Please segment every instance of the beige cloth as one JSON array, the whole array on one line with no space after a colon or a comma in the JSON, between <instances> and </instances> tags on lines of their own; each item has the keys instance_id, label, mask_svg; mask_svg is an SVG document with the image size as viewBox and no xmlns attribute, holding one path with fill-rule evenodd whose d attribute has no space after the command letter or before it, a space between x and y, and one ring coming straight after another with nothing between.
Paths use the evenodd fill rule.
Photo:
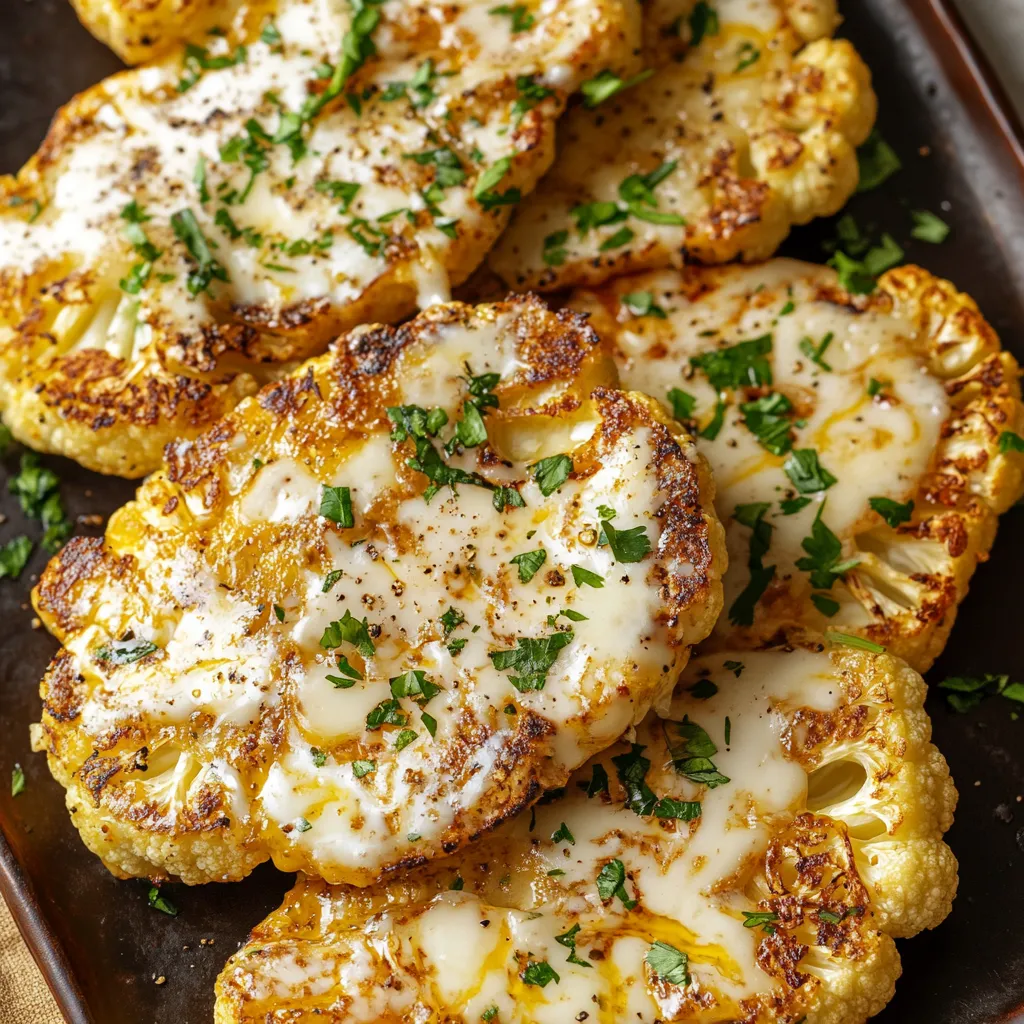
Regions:
<instances>
[{"instance_id":1,"label":"beige cloth","mask_svg":"<svg viewBox=\"0 0 1024 1024\"><path fill-rule=\"evenodd\" d=\"M66 1024L23 941L4 901L0 897L0 1024Z\"/></svg>"}]
</instances>

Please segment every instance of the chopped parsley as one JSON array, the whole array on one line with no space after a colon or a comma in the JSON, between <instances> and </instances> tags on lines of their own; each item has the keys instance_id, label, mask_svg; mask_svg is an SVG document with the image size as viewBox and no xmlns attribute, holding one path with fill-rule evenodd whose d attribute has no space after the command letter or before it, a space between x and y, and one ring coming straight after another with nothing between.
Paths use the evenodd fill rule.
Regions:
<instances>
[{"instance_id":1,"label":"chopped parsley","mask_svg":"<svg viewBox=\"0 0 1024 1024\"><path fill-rule=\"evenodd\" d=\"M692 721L686 715L682 722L668 721L663 722L668 748L673 758L672 763L675 770L689 780L712 789L727 783L731 780L719 772L712 759L718 748L703 727ZM674 743L669 731L674 731L676 735Z\"/></svg>"},{"instance_id":2,"label":"chopped parsley","mask_svg":"<svg viewBox=\"0 0 1024 1024\"><path fill-rule=\"evenodd\" d=\"M567 256L566 244L569 236L568 230L562 229L546 236L543 241L542 258L545 264L550 267L555 267L563 265Z\"/></svg>"},{"instance_id":3,"label":"chopped parsley","mask_svg":"<svg viewBox=\"0 0 1024 1024\"><path fill-rule=\"evenodd\" d=\"M938 683L939 689L946 691L948 704L954 710L962 713L973 709L987 696L998 695L1019 703L1024 703L1024 683L1010 682L1008 675L985 674L980 677L951 676Z\"/></svg>"},{"instance_id":4,"label":"chopped parsley","mask_svg":"<svg viewBox=\"0 0 1024 1024\"><path fill-rule=\"evenodd\" d=\"M871 509L879 515L891 528L895 528L902 524L910 521L913 513L914 503L912 499L902 503L886 497L870 497L869 502Z\"/></svg>"},{"instance_id":5,"label":"chopped parsley","mask_svg":"<svg viewBox=\"0 0 1024 1024\"><path fill-rule=\"evenodd\" d=\"M321 590L322 593L328 593L341 578L344 574L344 570L331 570L324 578Z\"/></svg>"},{"instance_id":6,"label":"chopped parsley","mask_svg":"<svg viewBox=\"0 0 1024 1024\"><path fill-rule=\"evenodd\" d=\"M176 87L179 93L186 92L198 82L204 71L224 69L244 63L248 57L246 47L238 44L233 53L220 56L211 56L207 48L190 43L186 45L183 56L182 71Z\"/></svg>"},{"instance_id":7,"label":"chopped parsley","mask_svg":"<svg viewBox=\"0 0 1024 1024\"><path fill-rule=\"evenodd\" d=\"M838 538L823 521L822 517L825 505L821 504L813 522L810 535L801 541L801 545L807 556L796 560L796 568L809 573L811 585L816 589L825 590L831 589L835 581L842 578L846 572L859 564L860 559L856 557L842 561L842 545Z\"/></svg>"},{"instance_id":8,"label":"chopped parsley","mask_svg":"<svg viewBox=\"0 0 1024 1024\"><path fill-rule=\"evenodd\" d=\"M624 226L617 231L602 242L599 247L599 251L604 252L623 246L632 240L636 236L631 228Z\"/></svg>"},{"instance_id":9,"label":"chopped parsley","mask_svg":"<svg viewBox=\"0 0 1024 1024\"><path fill-rule=\"evenodd\" d=\"M346 486L335 487L323 486L319 510L319 515L330 520L344 528L350 528L354 526L354 518L352 508L350 489Z\"/></svg>"},{"instance_id":10,"label":"chopped parsley","mask_svg":"<svg viewBox=\"0 0 1024 1024\"><path fill-rule=\"evenodd\" d=\"M422 710L421 715L421 720L428 733L432 738L436 735L437 721L434 717Z\"/></svg>"},{"instance_id":11,"label":"chopped parsley","mask_svg":"<svg viewBox=\"0 0 1024 1024\"><path fill-rule=\"evenodd\" d=\"M53 471L43 465L35 452L25 452L21 455L19 472L8 480L9 491L16 496L25 515L40 521L44 529L42 545L51 554L56 552L71 534L73 527L66 514L59 490L59 479ZM11 558L11 566L16 564L18 554L24 547L20 540L16 539Z\"/></svg>"},{"instance_id":12,"label":"chopped parsley","mask_svg":"<svg viewBox=\"0 0 1024 1024\"><path fill-rule=\"evenodd\" d=\"M607 862L600 871L596 881L597 891L602 901L606 903L618 896L626 910L632 910L637 904L637 900L630 898L625 888L626 872L622 861L616 858Z\"/></svg>"},{"instance_id":13,"label":"chopped parsley","mask_svg":"<svg viewBox=\"0 0 1024 1024\"><path fill-rule=\"evenodd\" d=\"M724 402L720 400L716 404L714 413L711 421L699 431L700 436L708 440L714 440L720 432L724 422L726 406Z\"/></svg>"},{"instance_id":14,"label":"chopped parsley","mask_svg":"<svg viewBox=\"0 0 1024 1024\"><path fill-rule=\"evenodd\" d=\"M489 9L490 14L508 17L511 23L510 28L512 35L529 30L534 26L536 20L524 4L503 4Z\"/></svg>"},{"instance_id":15,"label":"chopped parsley","mask_svg":"<svg viewBox=\"0 0 1024 1024\"><path fill-rule=\"evenodd\" d=\"M716 10L703 0L699 0L695 5L689 16L688 22L691 32L690 44L695 47L699 45L705 36L718 35L720 30L719 18Z\"/></svg>"},{"instance_id":16,"label":"chopped parsley","mask_svg":"<svg viewBox=\"0 0 1024 1024\"><path fill-rule=\"evenodd\" d=\"M368 774L376 771L376 762L372 760L359 759L352 762L353 775L357 778L362 778Z\"/></svg>"},{"instance_id":17,"label":"chopped parsley","mask_svg":"<svg viewBox=\"0 0 1024 1024\"><path fill-rule=\"evenodd\" d=\"M787 516L795 514L812 503L812 499L805 496L788 499L783 499L779 502L782 514Z\"/></svg>"},{"instance_id":18,"label":"chopped parsley","mask_svg":"<svg viewBox=\"0 0 1024 1024\"><path fill-rule=\"evenodd\" d=\"M911 211L913 226L910 234L914 239L932 244L941 244L948 236L950 232L950 226L936 215L927 210Z\"/></svg>"},{"instance_id":19,"label":"chopped parsley","mask_svg":"<svg viewBox=\"0 0 1024 1024\"><path fill-rule=\"evenodd\" d=\"M558 454L541 460L529 467L541 491L542 495L549 496L557 490L565 483L573 469L572 458L564 454Z\"/></svg>"},{"instance_id":20,"label":"chopped parsley","mask_svg":"<svg viewBox=\"0 0 1024 1024\"><path fill-rule=\"evenodd\" d=\"M575 585L579 587L584 585L599 589L603 588L604 584L604 577L581 566L577 565L572 565L570 569Z\"/></svg>"},{"instance_id":21,"label":"chopped parsley","mask_svg":"<svg viewBox=\"0 0 1024 1024\"><path fill-rule=\"evenodd\" d=\"M498 512L503 512L507 508L525 507L526 503L516 488L511 486L499 486L495 488L492 497L492 501L495 508Z\"/></svg>"},{"instance_id":22,"label":"chopped parsley","mask_svg":"<svg viewBox=\"0 0 1024 1024\"><path fill-rule=\"evenodd\" d=\"M875 189L901 168L901 161L891 146L886 142L877 129L873 129L867 140L857 149L859 173L858 193Z\"/></svg>"},{"instance_id":23,"label":"chopped parsley","mask_svg":"<svg viewBox=\"0 0 1024 1024\"><path fill-rule=\"evenodd\" d=\"M761 446L779 457L792 449L791 421L788 415L792 410L792 403L782 394L776 391L750 402L742 403L740 407L746 427L754 434Z\"/></svg>"},{"instance_id":24,"label":"chopped parsley","mask_svg":"<svg viewBox=\"0 0 1024 1024\"><path fill-rule=\"evenodd\" d=\"M0 579L5 578L17 579L25 567L30 557L33 545L29 537L21 534L0 547Z\"/></svg>"},{"instance_id":25,"label":"chopped parsley","mask_svg":"<svg viewBox=\"0 0 1024 1024\"><path fill-rule=\"evenodd\" d=\"M651 542L646 532L646 528L642 525L626 530L618 530L614 528L609 520L601 520L603 535L616 561L622 563L633 563L640 562L652 549Z\"/></svg>"},{"instance_id":26,"label":"chopped parsley","mask_svg":"<svg viewBox=\"0 0 1024 1024\"><path fill-rule=\"evenodd\" d=\"M195 269L187 276L187 287L190 295L195 296L208 290L214 279L227 283L230 279L226 269L214 258L212 251L191 210L186 208L175 213L171 218L171 225L175 235L185 245L189 255L196 265Z\"/></svg>"},{"instance_id":27,"label":"chopped parsley","mask_svg":"<svg viewBox=\"0 0 1024 1024\"><path fill-rule=\"evenodd\" d=\"M734 673L735 677L739 677L744 669L745 665L741 662L733 660L727 660L722 663L724 668Z\"/></svg>"},{"instance_id":28,"label":"chopped parsley","mask_svg":"<svg viewBox=\"0 0 1024 1024\"><path fill-rule=\"evenodd\" d=\"M510 559L510 564L517 565L520 583L529 583L546 560L547 556L546 550L542 547L532 551L518 554Z\"/></svg>"},{"instance_id":29,"label":"chopped parsley","mask_svg":"<svg viewBox=\"0 0 1024 1024\"><path fill-rule=\"evenodd\" d=\"M731 346L710 351L690 358L691 365L705 373L714 389L720 392L730 388L762 386L771 386L773 382L771 366L767 358L772 349L772 334L766 334L753 339L741 341Z\"/></svg>"},{"instance_id":30,"label":"chopped parsley","mask_svg":"<svg viewBox=\"0 0 1024 1024\"><path fill-rule=\"evenodd\" d=\"M332 199L342 202L339 211L344 214L348 212L352 202L361 189L361 185L357 183L337 180L333 181L320 180L316 182L315 187L316 191L326 194Z\"/></svg>"},{"instance_id":31,"label":"chopped parsley","mask_svg":"<svg viewBox=\"0 0 1024 1024\"><path fill-rule=\"evenodd\" d=\"M394 747L396 751L400 751L413 742L417 737L417 733L410 729L402 729L397 736L394 743Z\"/></svg>"},{"instance_id":32,"label":"chopped parsley","mask_svg":"<svg viewBox=\"0 0 1024 1024\"><path fill-rule=\"evenodd\" d=\"M1024 453L1024 438L1012 431L1004 431L1000 433L998 440L998 449L1000 453L1004 454L1012 452L1019 453Z\"/></svg>"},{"instance_id":33,"label":"chopped parsley","mask_svg":"<svg viewBox=\"0 0 1024 1024\"><path fill-rule=\"evenodd\" d=\"M336 657L337 669L343 676L326 675L326 679L337 689L353 688L355 681L364 679L364 675L352 666L345 655L339 653Z\"/></svg>"},{"instance_id":34,"label":"chopped parsley","mask_svg":"<svg viewBox=\"0 0 1024 1024\"><path fill-rule=\"evenodd\" d=\"M375 730L385 725L404 726L408 724L409 716L401 707L396 698L382 700L368 713L366 719L366 729Z\"/></svg>"},{"instance_id":35,"label":"chopped parsley","mask_svg":"<svg viewBox=\"0 0 1024 1024\"><path fill-rule=\"evenodd\" d=\"M690 977L688 971L688 954L669 944L657 939L651 946L645 956L645 961L655 976L670 984L686 986L690 984Z\"/></svg>"},{"instance_id":36,"label":"chopped parsley","mask_svg":"<svg viewBox=\"0 0 1024 1024\"><path fill-rule=\"evenodd\" d=\"M426 704L442 689L430 680L424 670L409 670L400 676L394 677L389 680L392 696L396 698L408 697L422 704Z\"/></svg>"},{"instance_id":37,"label":"chopped parsley","mask_svg":"<svg viewBox=\"0 0 1024 1024\"><path fill-rule=\"evenodd\" d=\"M375 647L369 633L369 627L366 618L359 620L352 616L350 611L346 610L342 619L330 622L324 632L320 642L321 646L329 650L340 647L343 641L353 644L365 658L369 658L375 654Z\"/></svg>"},{"instance_id":38,"label":"chopped parsley","mask_svg":"<svg viewBox=\"0 0 1024 1024\"><path fill-rule=\"evenodd\" d=\"M322 750L315 748L310 748L310 753L313 764L317 767L322 767L326 764L327 756Z\"/></svg>"},{"instance_id":39,"label":"chopped parsley","mask_svg":"<svg viewBox=\"0 0 1024 1024\"><path fill-rule=\"evenodd\" d=\"M681 225L685 223L684 218L677 214L657 210L657 200L653 190L677 169L678 161L668 161L644 175L632 174L623 180L618 188L618 193L629 214L647 222L662 225Z\"/></svg>"},{"instance_id":40,"label":"chopped parsley","mask_svg":"<svg viewBox=\"0 0 1024 1024\"><path fill-rule=\"evenodd\" d=\"M667 393L667 397L672 409L673 416L678 420L688 420L692 418L696 404L696 397L674 386Z\"/></svg>"},{"instance_id":41,"label":"chopped parsley","mask_svg":"<svg viewBox=\"0 0 1024 1024\"><path fill-rule=\"evenodd\" d=\"M786 474L799 493L804 494L817 493L826 490L837 482L836 477L820 465L818 454L815 449L796 449L791 452L783 467Z\"/></svg>"},{"instance_id":42,"label":"chopped parsley","mask_svg":"<svg viewBox=\"0 0 1024 1024\"><path fill-rule=\"evenodd\" d=\"M565 841L571 845L575 845L575 839L566 823L562 822L557 830L551 836L551 841L556 843Z\"/></svg>"},{"instance_id":43,"label":"chopped parsley","mask_svg":"<svg viewBox=\"0 0 1024 1024\"><path fill-rule=\"evenodd\" d=\"M154 885L149 888L147 896L147 900L149 907L174 918L179 912L177 908L166 896L162 895L160 888Z\"/></svg>"},{"instance_id":44,"label":"chopped parsley","mask_svg":"<svg viewBox=\"0 0 1024 1024\"><path fill-rule=\"evenodd\" d=\"M536 986L543 988L552 981L559 983L561 978L546 961L528 961L520 976L524 984Z\"/></svg>"},{"instance_id":45,"label":"chopped parsley","mask_svg":"<svg viewBox=\"0 0 1024 1024\"><path fill-rule=\"evenodd\" d=\"M594 797L602 792L609 793L609 781L607 773L603 765L599 763L595 763L593 768L590 782L584 785L582 782L578 784L585 788L588 798Z\"/></svg>"},{"instance_id":46,"label":"chopped parsley","mask_svg":"<svg viewBox=\"0 0 1024 1024\"><path fill-rule=\"evenodd\" d=\"M738 61L733 73L739 73L751 66L759 60L761 56L761 52L754 44L749 41L744 41L740 46L738 52Z\"/></svg>"},{"instance_id":47,"label":"chopped parsley","mask_svg":"<svg viewBox=\"0 0 1024 1024\"><path fill-rule=\"evenodd\" d=\"M284 622L285 618L285 610L281 605L274 604L273 609L276 617L279 622Z\"/></svg>"},{"instance_id":48,"label":"chopped parsley","mask_svg":"<svg viewBox=\"0 0 1024 1024\"><path fill-rule=\"evenodd\" d=\"M24 793L26 789L26 779L23 768L19 763L15 763L11 776L11 794L12 798L16 797Z\"/></svg>"},{"instance_id":49,"label":"chopped parsley","mask_svg":"<svg viewBox=\"0 0 1024 1024\"><path fill-rule=\"evenodd\" d=\"M120 666L134 663L159 650L157 645L145 639L129 639L118 641L112 641L96 649L94 653L97 660Z\"/></svg>"},{"instance_id":50,"label":"chopped parsley","mask_svg":"<svg viewBox=\"0 0 1024 1024\"><path fill-rule=\"evenodd\" d=\"M581 89L585 104L589 108L594 108L619 93L650 78L654 73L652 69L647 69L627 79L623 79L610 70L605 69L592 79L583 83Z\"/></svg>"},{"instance_id":51,"label":"chopped parsley","mask_svg":"<svg viewBox=\"0 0 1024 1024\"><path fill-rule=\"evenodd\" d=\"M506 205L513 205L519 202L521 198L521 192L519 188L514 187L500 193L495 191L495 186L499 184L509 172L512 164L512 156L506 156L498 160L487 169L478 179L474 187L473 196L485 211L489 211L495 208Z\"/></svg>"},{"instance_id":52,"label":"chopped parsley","mask_svg":"<svg viewBox=\"0 0 1024 1024\"><path fill-rule=\"evenodd\" d=\"M446 637L460 625L466 621L464 613L460 609L450 606L439 618Z\"/></svg>"},{"instance_id":53,"label":"chopped parsley","mask_svg":"<svg viewBox=\"0 0 1024 1024\"><path fill-rule=\"evenodd\" d=\"M576 950L576 936L581 929L580 923L576 923L564 933L555 936L555 941L571 950L566 962L585 967L590 968L594 965L578 957Z\"/></svg>"},{"instance_id":54,"label":"chopped parsley","mask_svg":"<svg viewBox=\"0 0 1024 1024\"><path fill-rule=\"evenodd\" d=\"M509 680L519 692L544 689L547 672L553 665L560 651L574 640L572 629L556 632L545 637L538 638L518 637L516 647L510 650L491 652L489 657L497 671L511 670L520 674L509 676Z\"/></svg>"},{"instance_id":55,"label":"chopped parsley","mask_svg":"<svg viewBox=\"0 0 1024 1024\"><path fill-rule=\"evenodd\" d=\"M834 339L834 332L828 332L817 345L808 337L803 337L799 343L800 351L812 361L826 371L831 372L832 368L823 358L825 352Z\"/></svg>"},{"instance_id":56,"label":"chopped parsley","mask_svg":"<svg viewBox=\"0 0 1024 1024\"><path fill-rule=\"evenodd\" d=\"M835 616L840 609L839 603L833 599L823 594L815 593L811 595L811 602L820 613L830 618Z\"/></svg>"},{"instance_id":57,"label":"chopped parsley","mask_svg":"<svg viewBox=\"0 0 1024 1024\"><path fill-rule=\"evenodd\" d=\"M777 913L770 911L742 911L744 919L743 926L746 928L751 929L760 927L767 934L773 934L775 930L774 925L779 919Z\"/></svg>"},{"instance_id":58,"label":"chopped parsley","mask_svg":"<svg viewBox=\"0 0 1024 1024\"><path fill-rule=\"evenodd\" d=\"M434 149L413 153L405 154L405 159L410 159L421 166L434 166L434 181L442 188L454 187L463 184L466 178L466 174L456 153L448 147L439 147Z\"/></svg>"},{"instance_id":59,"label":"chopped parsley","mask_svg":"<svg viewBox=\"0 0 1024 1024\"><path fill-rule=\"evenodd\" d=\"M653 316L660 319L666 319L666 312L655 303L653 294L648 291L639 291L626 294L621 298L623 303L634 317Z\"/></svg>"},{"instance_id":60,"label":"chopped parsley","mask_svg":"<svg viewBox=\"0 0 1024 1024\"><path fill-rule=\"evenodd\" d=\"M708 699L713 696L718 692L718 686L709 678L702 678L689 688L687 692L693 697L697 699Z\"/></svg>"},{"instance_id":61,"label":"chopped parsley","mask_svg":"<svg viewBox=\"0 0 1024 1024\"><path fill-rule=\"evenodd\" d=\"M770 506L768 502L740 504L734 509L733 519L752 530L747 563L751 579L729 608L729 621L736 625L748 626L753 624L756 605L775 576L776 566L764 566L763 559L770 547L773 527L763 519Z\"/></svg>"},{"instance_id":62,"label":"chopped parsley","mask_svg":"<svg viewBox=\"0 0 1024 1024\"><path fill-rule=\"evenodd\" d=\"M829 629L825 634L827 640L832 643L848 646L877 654L885 653L886 647L862 637L855 635Z\"/></svg>"}]
</instances>

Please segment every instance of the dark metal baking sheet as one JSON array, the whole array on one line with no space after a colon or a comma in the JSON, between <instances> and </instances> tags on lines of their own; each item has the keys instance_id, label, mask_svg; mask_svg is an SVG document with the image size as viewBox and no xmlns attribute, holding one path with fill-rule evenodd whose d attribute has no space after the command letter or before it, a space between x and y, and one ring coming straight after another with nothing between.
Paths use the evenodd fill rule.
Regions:
<instances>
[{"instance_id":1,"label":"dark metal baking sheet","mask_svg":"<svg viewBox=\"0 0 1024 1024\"><path fill-rule=\"evenodd\" d=\"M45 562L37 552L21 581L0 586L0 885L71 1024L209 1024L214 976L251 927L276 904L292 879L265 866L240 885L172 889L181 916L171 919L148 909L144 882L116 882L81 844L63 808L63 794L29 746L28 725L38 717L37 682L56 644L32 625L27 588ZM844 29L870 64L881 101L880 127L903 157L904 170L879 191L854 198L850 208L862 222L876 222L906 244L909 257L972 293L1009 348L1024 358L1024 147L996 87L944 0L846 0ZM1011 721L1008 702L992 700L968 716L951 714L935 692L929 699L936 741L950 762L961 793L956 823L947 837L961 864L960 894L951 917L935 931L901 944L905 972L892 1005L877 1019L884 1024L985 1024L1024 1017L1024 721ZM65 0L0 0L0 171L14 171L36 147L56 106L119 66L114 58L80 28ZM1024 508L1005 516L991 561L980 568L947 651L929 678L994 671L1024 679L1019 593L1024 571ZM60 459L45 460L60 474L71 514L109 513L131 495L132 484L94 475ZM909 241L909 207L938 211L953 227L951 239L939 247ZM794 233L784 252L818 261L832 225L823 222ZM21 532L36 534L0 485L0 543ZM16 761L26 769L28 792L13 800L6 782ZM16 452L6 458L6 471L16 465Z\"/></svg>"}]
</instances>

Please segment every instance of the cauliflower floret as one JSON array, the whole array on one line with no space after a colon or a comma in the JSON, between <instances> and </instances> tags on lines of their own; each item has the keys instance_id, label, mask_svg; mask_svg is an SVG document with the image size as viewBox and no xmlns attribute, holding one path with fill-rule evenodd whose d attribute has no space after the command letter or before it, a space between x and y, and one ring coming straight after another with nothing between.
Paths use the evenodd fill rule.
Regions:
<instances>
[{"instance_id":1,"label":"cauliflower floret","mask_svg":"<svg viewBox=\"0 0 1024 1024\"><path fill-rule=\"evenodd\" d=\"M499 235L515 202L530 191L553 159L555 123L575 87L604 70L630 71L639 41L638 0L561 0L545 5L522 30L488 0L451 4L433 0L390 0L355 13L351 5L323 0L274 0L195 45L175 47L157 62L114 76L80 95L58 113L44 145L16 176L0 178L0 411L16 438L35 448L68 456L97 471L137 478L156 469L164 443L195 436L293 362L321 352L338 333L361 323L398 322L417 308L448 300L450 287L466 280Z\"/></svg>"},{"instance_id":2,"label":"cauliflower floret","mask_svg":"<svg viewBox=\"0 0 1024 1024\"><path fill-rule=\"evenodd\" d=\"M689 437L650 398L619 391L610 355L580 315L552 313L535 297L488 306L439 305L399 328L367 326L339 340L334 350L248 400L201 438L168 447L167 465L110 519L105 539L74 538L47 568L34 595L41 618L64 644L42 681L43 727L52 771L67 789L81 835L117 875L177 876L188 883L241 878L262 860L359 885L459 848L557 786L591 755L617 741L667 690L720 611L725 536L713 513L711 476Z\"/></svg>"},{"instance_id":3,"label":"cauliflower floret","mask_svg":"<svg viewBox=\"0 0 1024 1024\"><path fill-rule=\"evenodd\" d=\"M831 627L870 637L924 672L941 652L977 564L988 556L999 516L1024 492L1024 457L1002 442L1003 433L1024 431L1017 365L969 297L918 267L905 266L883 275L871 295L850 295L830 268L778 259L757 266L659 271L621 278L596 291L578 290L568 298L571 308L587 311L600 334L614 341L621 375L628 386L663 399L694 432L716 475L719 506L729 518L730 568L725 580L727 612L716 625L713 644L760 646L794 625L818 631Z\"/></svg>"},{"instance_id":4,"label":"cauliflower floret","mask_svg":"<svg viewBox=\"0 0 1024 1024\"><path fill-rule=\"evenodd\" d=\"M108 46L127 64L137 64L154 58L184 39L199 39L206 30L229 23L241 0L71 0L80 21L97 38Z\"/></svg>"},{"instance_id":5,"label":"cauliflower floret","mask_svg":"<svg viewBox=\"0 0 1024 1024\"><path fill-rule=\"evenodd\" d=\"M922 679L898 659L809 638L786 649L704 655L692 660L661 716L651 713L632 738L583 767L565 789L458 856L365 891L304 878L226 966L217 983L216 1024L252 1024L275 1017L335 1022L440 1019L469 1024L482 1018L554 1024L588 1017L594 1004L615 1009L615 1019L861 1024L891 999L901 966L894 939L940 923L956 889L955 861L941 840L956 801L945 764L930 745ZM922 790L938 799L913 804ZM870 759L870 778L855 757Z\"/></svg>"},{"instance_id":6,"label":"cauliflower floret","mask_svg":"<svg viewBox=\"0 0 1024 1024\"><path fill-rule=\"evenodd\" d=\"M770 257L794 225L837 212L854 190L859 179L855 149L871 132L877 105L866 66L848 41L819 37L836 23L832 4L802 4L804 18L789 21L797 5L779 0L716 5L717 19L700 21L702 36L681 59L670 59L681 44L672 26L692 40L694 4L670 18L679 5L663 5L646 24L648 62L664 65L652 76L590 109L584 106L570 112L560 133L557 161L527 205L523 204L487 262L510 287L553 289L575 284L598 284L621 273L690 262L758 261Z\"/></svg>"}]
</instances>

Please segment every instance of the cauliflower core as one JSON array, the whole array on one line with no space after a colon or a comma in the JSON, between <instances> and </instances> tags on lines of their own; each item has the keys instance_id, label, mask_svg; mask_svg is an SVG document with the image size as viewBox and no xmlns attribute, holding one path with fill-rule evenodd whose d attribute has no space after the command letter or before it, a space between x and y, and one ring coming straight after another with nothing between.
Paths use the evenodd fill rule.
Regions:
<instances>
[{"instance_id":1,"label":"cauliflower core","mask_svg":"<svg viewBox=\"0 0 1024 1024\"><path fill-rule=\"evenodd\" d=\"M727 519L730 565L725 584L726 613L716 626L713 642L718 647L769 643L781 629L832 627L870 637L924 671L942 650L976 564L988 556L999 516L1021 496L1024 458L1000 443L1003 432L1024 430L1017 366L969 297L915 266L887 272L869 296L847 294L831 270L790 260L775 260L756 267L647 273L618 280L599 291L578 291L568 299L573 308L590 311L595 328L616 345L621 376L628 386L660 398L692 429L715 472L719 508Z\"/></svg>"},{"instance_id":2,"label":"cauliflower core","mask_svg":"<svg viewBox=\"0 0 1024 1024\"><path fill-rule=\"evenodd\" d=\"M901 965L893 939L936 926L947 914L956 889L956 862L941 838L951 822L956 795L944 761L931 744L922 678L894 657L810 643L783 651L725 652L693 659L667 706L648 716L634 736L581 768L563 790L463 853L385 886L360 891L304 878L226 966L217 984L216 1024L252 1024L272 1019L319 1022L503 1021L554 1024L589 1019L662 1021L860 1024L891 999Z\"/></svg>"},{"instance_id":3,"label":"cauliflower core","mask_svg":"<svg viewBox=\"0 0 1024 1024\"><path fill-rule=\"evenodd\" d=\"M720 609L725 536L713 513L710 473L691 440L651 399L615 390L615 365L581 316L550 313L538 299L487 306L440 305L400 328L366 327L238 408L199 439L169 446L168 461L109 522L105 539L74 538L47 568L33 597L41 618L63 644L42 684L45 747L84 841L117 876L179 877L187 883L240 879L262 860L359 885L457 849L559 785L587 758L618 740L670 688L694 644L707 636Z\"/></svg>"},{"instance_id":4,"label":"cauliflower core","mask_svg":"<svg viewBox=\"0 0 1024 1024\"><path fill-rule=\"evenodd\" d=\"M0 409L13 434L31 447L72 457L91 469L135 478L156 469L165 442L196 435L291 362L321 352L338 333L362 322L397 322L417 309L448 298L449 287L466 279L497 238L514 206L552 162L554 123L577 85L607 68L629 68L640 37L637 0L555 0L523 27L485 1L393 0L357 8L330 0L279 0L242 9L222 30L146 66L114 76L85 92L59 112L44 144L17 176L0 179Z\"/></svg>"},{"instance_id":5,"label":"cauliflower core","mask_svg":"<svg viewBox=\"0 0 1024 1024\"><path fill-rule=\"evenodd\" d=\"M855 149L869 135L877 108L868 70L849 42L829 38L837 23L834 0L729 0L712 4L663 0L645 14L646 62L657 72L622 91L586 89L588 103L570 112L559 131L558 159L529 202L521 207L487 262L509 287L551 289L578 284L598 284L624 272L695 262L759 261L770 257L794 225L837 212L857 186L858 170Z\"/></svg>"}]
</instances>

